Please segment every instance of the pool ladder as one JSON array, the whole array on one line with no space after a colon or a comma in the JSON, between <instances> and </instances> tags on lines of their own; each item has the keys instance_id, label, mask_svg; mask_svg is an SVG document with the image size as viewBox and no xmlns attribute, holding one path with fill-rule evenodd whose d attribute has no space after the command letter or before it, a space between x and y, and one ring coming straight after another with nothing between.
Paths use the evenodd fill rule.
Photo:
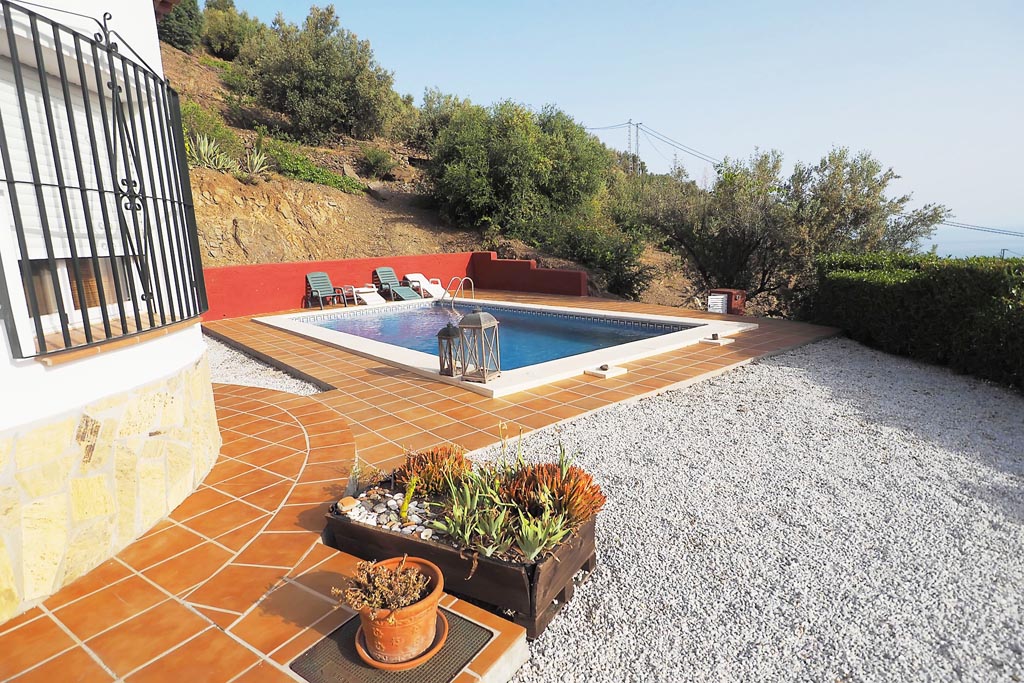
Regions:
<instances>
[{"instance_id":1,"label":"pool ladder","mask_svg":"<svg viewBox=\"0 0 1024 683\"><path fill-rule=\"evenodd\" d=\"M470 286L470 291L473 299L475 300L475 285L472 279L473 278L456 276L451 279L445 289L445 294L449 296L452 302L452 310L455 311L455 299L459 293L464 291L466 283L468 282ZM452 291L452 285L458 283L453 294Z\"/></svg>"}]
</instances>

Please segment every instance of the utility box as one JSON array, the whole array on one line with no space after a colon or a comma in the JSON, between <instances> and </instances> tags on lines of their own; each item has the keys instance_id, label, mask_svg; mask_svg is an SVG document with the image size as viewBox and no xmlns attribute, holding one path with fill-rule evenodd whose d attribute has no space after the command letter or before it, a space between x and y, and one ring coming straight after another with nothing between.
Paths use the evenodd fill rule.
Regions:
<instances>
[{"instance_id":1,"label":"utility box","mask_svg":"<svg viewBox=\"0 0 1024 683\"><path fill-rule=\"evenodd\" d=\"M747 295L746 290L736 289L727 289L723 288L710 290L709 297L708 311L718 313L726 313L734 315L744 315ZM725 298L725 310L712 310L712 300L715 300L716 308L721 306L721 302L723 295Z\"/></svg>"}]
</instances>

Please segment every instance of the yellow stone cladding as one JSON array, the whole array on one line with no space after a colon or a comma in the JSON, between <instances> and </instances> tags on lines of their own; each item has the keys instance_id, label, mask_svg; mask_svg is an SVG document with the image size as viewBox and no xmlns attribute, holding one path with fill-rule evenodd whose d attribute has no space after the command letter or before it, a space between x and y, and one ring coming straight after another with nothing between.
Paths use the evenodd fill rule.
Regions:
<instances>
[{"instance_id":1,"label":"yellow stone cladding","mask_svg":"<svg viewBox=\"0 0 1024 683\"><path fill-rule=\"evenodd\" d=\"M193 492L212 467L221 446L208 367L205 357L168 378L97 401L45 423L36 423L0 433L0 623L31 607L120 551Z\"/></svg>"}]
</instances>

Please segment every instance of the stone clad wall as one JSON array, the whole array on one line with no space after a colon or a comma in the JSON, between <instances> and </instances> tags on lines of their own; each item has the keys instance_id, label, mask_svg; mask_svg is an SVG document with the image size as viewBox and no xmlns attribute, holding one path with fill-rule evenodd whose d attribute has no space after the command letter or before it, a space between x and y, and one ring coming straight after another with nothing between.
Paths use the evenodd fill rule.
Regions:
<instances>
[{"instance_id":1,"label":"stone clad wall","mask_svg":"<svg viewBox=\"0 0 1024 683\"><path fill-rule=\"evenodd\" d=\"M221 445L206 357L167 378L93 402L74 412L0 433L0 623L21 612L108 559L146 531L193 492L212 467Z\"/></svg>"}]
</instances>

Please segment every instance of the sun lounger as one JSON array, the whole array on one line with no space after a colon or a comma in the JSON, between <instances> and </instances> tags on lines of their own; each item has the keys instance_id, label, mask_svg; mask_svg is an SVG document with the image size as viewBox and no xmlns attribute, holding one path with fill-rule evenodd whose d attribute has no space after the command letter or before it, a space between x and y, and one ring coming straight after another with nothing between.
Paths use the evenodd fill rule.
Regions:
<instances>
[{"instance_id":1,"label":"sun lounger","mask_svg":"<svg viewBox=\"0 0 1024 683\"><path fill-rule=\"evenodd\" d=\"M419 291L422 296L430 295L430 297L440 299L445 297L446 291L438 278L429 279L420 273L409 273L404 276L403 283Z\"/></svg>"},{"instance_id":2,"label":"sun lounger","mask_svg":"<svg viewBox=\"0 0 1024 683\"><path fill-rule=\"evenodd\" d=\"M393 301L398 300L410 300L422 298L410 287L401 285L393 269L389 267L381 267L373 270L373 283L377 288L380 294Z\"/></svg>"},{"instance_id":3,"label":"sun lounger","mask_svg":"<svg viewBox=\"0 0 1024 683\"><path fill-rule=\"evenodd\" d=\"M306 274L306 292L304 300L304 305L311 307L315 301L319 303L320 309L324 309L324 304L337 304L339 300L347 306L347 302L341 287L334 287L326 273L322 272L312 272Z\"/></svg>"},{"instance_id":4,"label":"sun lounger","mask_svg":"<svg viewBox=\"0 0 1024 683\"><path fill-rule=\"evenodd\" d=\"M352 288L352 293L354 300L358 303L362 303L369 306L381 305L387 302L378 292L375 286L369 285L358 288Z\"/></svg>"}]
</instances>

